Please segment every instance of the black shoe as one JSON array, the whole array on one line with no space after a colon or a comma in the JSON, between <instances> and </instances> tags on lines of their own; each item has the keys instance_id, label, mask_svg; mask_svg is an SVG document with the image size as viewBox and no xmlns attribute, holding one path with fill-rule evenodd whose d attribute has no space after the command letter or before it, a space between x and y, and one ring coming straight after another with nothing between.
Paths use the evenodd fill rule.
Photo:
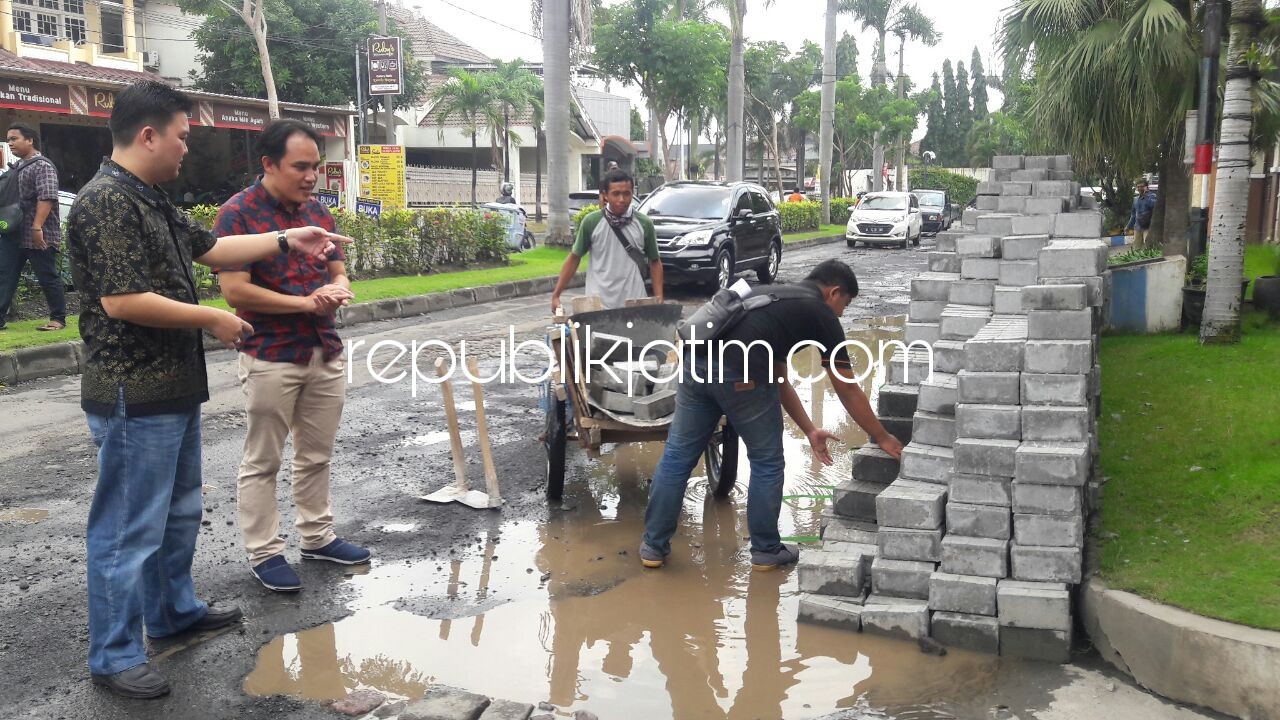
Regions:
<instances>
[{"instance_id":1,"label":"black shoe","mask_svg":"<svg viewBox=\"0 0 1280 720\"><path fill-rule=\"evenodd\" d=\"M237 606L229 606L225 608L209 608L207 614L202 618L181 631L170 635L160 636L146 635L151 640L167 640L182 635L215 630L239 621L243 618L243 613Z\"/></svg>"},{"instance_id":2,"label":"black shoe","mask_svg":"<svg viewBox=\"0 0 1280 720\"><path fill-rule=\"evenodd\" d=\"M170 687L166 679L145 663L112 675L92 675L92 682L97 685L104 686L116 695L128 698L145 699L156 698L169 694Z\"/></svg>"}]
</instances>

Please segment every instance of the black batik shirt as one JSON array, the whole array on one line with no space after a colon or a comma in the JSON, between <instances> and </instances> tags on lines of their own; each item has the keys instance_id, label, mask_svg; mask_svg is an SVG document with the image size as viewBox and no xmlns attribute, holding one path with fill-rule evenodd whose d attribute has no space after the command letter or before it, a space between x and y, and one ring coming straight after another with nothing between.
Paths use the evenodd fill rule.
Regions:
<instances>
[{"instance_id":1,"label":"black batik shirt","mask_svg":"<svg viewBox=\"0 0 1280 720\"><path fill-rule=\"evenodd\" d=\"M103 296L151 292L172 300L194 304L198 301L191 262L213 248L216 238L175 207L163 190L147 185L112 160L105 159L98 173L80 192L68 215L67 244L74 280L82 301L79 329L88 354L82 380L82 407L86 412L110 416L122 387L127 416L137 416L187 412L209 399L201 330L152 328L109 317L100 302Z\"/></svg>"}]
</instances>

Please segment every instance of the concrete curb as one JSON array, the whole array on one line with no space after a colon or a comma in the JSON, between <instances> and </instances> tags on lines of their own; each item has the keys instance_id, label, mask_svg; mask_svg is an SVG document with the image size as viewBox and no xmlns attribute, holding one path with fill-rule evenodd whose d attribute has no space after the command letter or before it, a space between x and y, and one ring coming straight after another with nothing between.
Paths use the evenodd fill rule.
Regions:
<instances>
[{"instance_id":1,"label":"concrete curb","mask_svg":"<svg viewBox=\"0 0 1280 720\"><path fill-rule=\"evenodd\" d=\"M787 249L795 249L836 243L845 239L843 235L828 236L797 241L791 243L787 243L784 238L783 246L784 254Z\"/></svg>"},{"instance_id":2,"label":"concrete curb","mask_svg":"<svg viewBox=\"0 0 1280 720\"><path fill-rule=\"evenodd\" d=\"M1108 662L1132 677L1142 686L1169 699L1201 706L1248 720L1280 719L1280 632L1262 630L1208 618L1140 598L1133 594L1109 588L1095 577L1085 583L1079 595L1080 617L1095 647Z\"/></svg>"},{"instance_id":3,"label":"concrete curb","mask_svg":"<svg viewBox=\"0 0 1280 720\"><path fill-rule=\"evenodd\" d=\"M555 275L437 293L359 303L340 309L336 317L336 326L342 328L374 321L412 317L445 309L463 307L497 300L537 295L552 292L558 279ZM85 353L83 341L75 340L0 352L0 385L10 386L41 378L81 373L84 367ZM215 339L205 335L204 344L206 352L223 349ZM585 286L585 275L579 272L570 283L570 289Z\"/></svg>"}]
</instances>

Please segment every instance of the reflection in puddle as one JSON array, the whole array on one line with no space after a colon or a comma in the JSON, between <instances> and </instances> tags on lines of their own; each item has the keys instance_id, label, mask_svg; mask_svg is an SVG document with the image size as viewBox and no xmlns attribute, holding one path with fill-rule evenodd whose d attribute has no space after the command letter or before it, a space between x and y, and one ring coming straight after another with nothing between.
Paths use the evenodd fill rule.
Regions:
<instances>
[{"instance_id":1,"label":"reflection in puddle","mask_svg":"<svg viewBox=\"0 0 1280 720\"><path fill-rule=\"evenodd\" d=\"M380 531L387 533L405 533L415 531L418 527L418 523L391 523L381 526Z\"/></svg>"},{"instance_id":2,"label":"reflection in puddle","mask_svg":"<svg viewBox=\"0 0 1280 720\"><path fill-rule=\"evenodd\" d=\"M572 451L568 490L581 500L573 512L553 512L546 522L507 522L451 561L429 559L375 566L366 575L352 578L354 614L342 621L273 639L263 649L243 688L252 695L287 694L320 701L366 687L399 697L420 697L433 682L524 702L549 701L564 710L589 709L621 718L800 718L849 709L880 717L949 719L941 705L970 697L991 684L999 659L957 651L940 658L921 654L913 644L796 623L796 573L752 573L749 566L743 495L705 501L706 477L694 477L669 564L660 571L643 571L636 556L650 476L663 447L658 442L607 447L603 462ZM780 521L783 535L816 536L831 487L850 475L849 458L827 468L811 460L805 438L792 426L787 427L788 499ZM823 380L798 388L815 421L840 435L852 450L866 440ZM898 336L902 323L883 322L857 334L864 341ZM811 363L804 375L816 375L816 360L797 357L796 364ZM865 386L883 383L883 369L877 369ZM748 477L744 450L740 486Z\"/></svg>"},{"instance_id":3,"label":"reflection in puddle","mask_svg":"<svg viewBox=\"0 0 1280 720\"><path fill-rule=\"evenodd\" d=\"M44 509L34 508L11 508L0 510L0 522L12 522L35 523L46 519L49 515L49 511Z\"/></svg>"}]
</instances>

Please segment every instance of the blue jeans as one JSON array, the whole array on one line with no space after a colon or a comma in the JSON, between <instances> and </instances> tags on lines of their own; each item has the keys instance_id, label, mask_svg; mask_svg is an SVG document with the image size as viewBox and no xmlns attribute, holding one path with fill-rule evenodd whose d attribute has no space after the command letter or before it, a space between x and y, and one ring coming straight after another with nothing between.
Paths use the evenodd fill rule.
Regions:
<instances>
[{"instance_id":1,"label":"blue jeans","mask_svg":"<svg viewBox=\"0 0 1280 720\"><path fill-rule=\"evenodd\" d=\"M721 416L726 416L746 445L750 469L747 515L752 550L775 553L781 546L778 525L783 493L785 464L782 409L777 385L757 383L752 389L737 389L732 379L726 378L723 383L693 381L687 355L683 377L678 387L675 415L666 440L664 453L656 468L645 516L644 543L664 555L670 553L670 540L675 532L690 474L705 450ZM705 381L707 376L705 365L697 364L697 374Z\"/></svg>"},{"instance_id":2,"label":"blue jeans","mask_svg":"<svg viewBox=\"0 0 1280 720\"><path fill-rule=\"evenodd\" d=\"M143 622L149 635L157 638L181 632L206 615L208 605L197 599L190 571L202 514L202 494L199 408L183 413L127 418L122 394L111 417L87 414L90 431L98 452L99 478L89 514L87 536L88 603L90 647L89 664L92 674L111 675L147 662L143 639Z\"/></svg>"},{"instance_id":3,"label":"blue jeans","mask_svg":"<svg viewBox=\"0 0 1280 720\"><path fill-rule=\"evenodd\" d=\"M20 281L21 271L29 260L43 290L49 310L49 319L66 322L66 305L64 284L57 265L58 250L51 249L39 250L22 248L19 240L9 237L0 237L0 326L4 325Z\"/></svg>"}]
</instances>

